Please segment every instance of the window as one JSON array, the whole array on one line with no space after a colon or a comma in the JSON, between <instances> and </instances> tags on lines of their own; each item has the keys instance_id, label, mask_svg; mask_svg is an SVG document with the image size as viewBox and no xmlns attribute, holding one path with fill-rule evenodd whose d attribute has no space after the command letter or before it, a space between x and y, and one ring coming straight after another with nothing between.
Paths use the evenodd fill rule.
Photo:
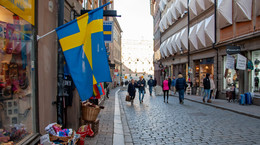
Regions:
<instances>
[{"instance_id":1,"label":"window","mask_svg":"<svg viewBox=\"0 0 260 145\"><path fill-rule=\"evenodd\" d=\"M35 133L35 119L34 112L35 108L34 97L34 86L33 84L34 74L31 67L32 65L31 63L33 59L33 39L32 34L33 30L32 25L20 17L16 15L10 11L1 6L0 7L0 46L1 50L0 57L0 129L6 130L7 134L10 133L14 133L14 129L17 129L16 134L12 134L11 140L16 144L20 141L26 137Z\"/></svg>"}]
</instances>

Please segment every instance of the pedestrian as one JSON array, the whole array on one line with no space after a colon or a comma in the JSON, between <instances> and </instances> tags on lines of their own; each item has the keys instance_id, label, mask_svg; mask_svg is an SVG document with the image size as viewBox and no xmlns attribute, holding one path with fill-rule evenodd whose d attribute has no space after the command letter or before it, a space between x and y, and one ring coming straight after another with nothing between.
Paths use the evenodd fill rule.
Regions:
<instances>
[{"instance_id":1,"label":"pedestrian","mask_svg":"<svg viewBox=\"0 0 260 145\"><path fill-rule=\"evenodd\" d=\"M175 88L176 84L176 79L174 75L172 78L171 84L173 93L174 96L176 93L176 86Z\"/></svg>"},{"instance_id":2,"label":"pedestrian","mask_svg":"<svg viewBox=\"0 0 260 145\"><path fill-rule=\"evenodd\" d=\"M154 87L157 85L157 81L155 77L154 82Z\"/></svg>"},{"instance_id":3,"label":"pedestrian","mask_svg":"<svg viewBox=\"0 0 260 145\"><path fill-rule=\"evenodd\" d=\"M215 87L213 74L211 74L210 77L210 99L213 98L214 100L215 96L214 98L215 94L214 93Z\"/></svg>"},{"instance_id":4,"label":"pedestrian","mask_svg":"<svg viewBox=\"0 0 260 145\"><path fill-rule=\"evenodd\" d=\"M128 93L130 97L131 101L132 105L135 98L137 84L135 82L133 78L130 83L128 85Z\"/></svg>"},{"instance_id":5,"label":"pedestrian","mask_svg":"<svg viewBox=\"0 0 260 145\"><path fill-rule=\"evenodd\" d=\"M171 77L169 75L168 80L168 85L170 91L171 85Z\"/></svg>"},{"instance_id":6,"label":"pedestrian","mask_svg":"<svg viewBox=\"0 0 260 145\"><path fill-rule=\"evenodd\" d=\"M149 89L150 95L151 97L152 95L152 91L154 84L154 80L152 78L152 76L151 76L148 82Z\"/></svg>"},{"instance_id":7,"label":"pedestrian","mask_svg":"<svg viewBox=\"0 0 260 145\"><path fill-rule=\"evenodd\" d=\"M110 89L109 88L109 83L107 82L104 83L104 87L106 90L106 97L109 98Z\"/></svg>"},{"instance_id":8,"label":"pedestrian","mask_svg":"<svg viewBox=\"0 0 260 145\"><path fill-rule=\"evenodd\" d=\"M143 101L145 91L145 87L146 83L144 79L141 77L139 77L139 82L138 80L137 85L139 89L139 100L141 104ZM142 98L141 96L142 94Z\"/></svg>"},{"instance_id":9,"label":"pedestrian","mask_svg":"<svg viewBox=\"0 0 260 145\"><path fill-rule=\"evenodd\" d=\"M178 75L178 79L176 81L176 85L175 83L176 87L176 91L178 91L179 97L179 103L182 104L184 103L184 93L186 89L187 86L186 81L182 74L180 72Z\"/></svg>"},{"instance_id":10,"label":"pedestrian","mask_svg":"<svg viewBox=\"0 0 260 145\"><path fill-rule=\"evenodd\" d=\"M162 89L163 87L164 97L164 103L165 101L165 95L167 95L167 102L168 104L169 92L169 84L167 76L163 82Z\"/></svg>"},{"instance_id":11,"label":"pedestrian","mask_svg":"<svg viewBox=\"0 0 260 145\"><path fill-rule=\"evenodd\" d=\"M205 104L205 99L207 95L207 102L210 103L211 103L210 96L210 87L211 89L210 82L210 77L209 79L210 74L208 73L207 73L205 78L203 80L204 92L205 92L203 97L203 101Z\"/></svg>"}]
</instances>

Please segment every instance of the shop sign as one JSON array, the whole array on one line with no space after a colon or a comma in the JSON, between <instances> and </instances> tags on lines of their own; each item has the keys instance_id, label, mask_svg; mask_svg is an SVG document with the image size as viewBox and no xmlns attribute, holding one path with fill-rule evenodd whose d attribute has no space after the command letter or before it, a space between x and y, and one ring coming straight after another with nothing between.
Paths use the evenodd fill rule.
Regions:
<instances>
[{"instance_id":1,"label":"shop sign","mask_svg":"<svg viewBox=\"0 0 260 145\"><path fill-rule=\"evenodd\" d=\"M226 64L226 68L230 69L234 69L235 58L230 55L227 54Z\"/></svg>"},{"instance_id":2,"label":"shop sign","mask_svg":"<svg viewBox=\"0 0 260 145\"><path fill-rule=\"evenodd\" d=\"M21 17L25 20L32 24L33 26L34 24L34 20L35 14L34 9L35 11L35 0L0 0L0 5L4 6L5 7L14 13Z\"/></svg>"},{"instance_id":3,"label":"shop sign","mask_svg":"<svg viewBox=\"0 0 260 145\"><path fill-rule=\"evenodd\" d=\"M103 22L103 26L104 32L103 30L104 36L104 41L107 43L113 43L113 21L105 21Z\"/></svg>"},{"instance_id":4,"label":"shop sign","mask_svg":"<svg viewBox=\"0 0 260 145\"><path fill-rule=\"evenodd\" d=\"M236 69L245 70L246 70L246 68L247 58L239 54L238 53L237 58Z\"/></svg>"},{"instance_id":5,"label":"shop sign","mask_svg":"<svg viewBox=\"0 0 260 145\"><path fill-rule=\"evenodd\" d=\"M235 54L241 53L240 52L241 50L240 46L227 46L226 49L226 53L230 55Z\"/></svg>"}]
</instances>

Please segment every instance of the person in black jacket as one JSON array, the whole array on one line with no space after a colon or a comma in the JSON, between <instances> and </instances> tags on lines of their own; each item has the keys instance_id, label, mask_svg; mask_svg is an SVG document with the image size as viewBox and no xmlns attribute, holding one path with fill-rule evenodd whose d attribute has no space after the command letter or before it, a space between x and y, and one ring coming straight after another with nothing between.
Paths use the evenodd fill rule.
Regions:
<instances>
[{"instance_id":1,"label":"person in black jacket","mask_svg":"<svg viewBox=\"0 0 260 145\"><path fill-rule=\"evenodd\" d=\"M204 92L205 92L203 97L203 101L205 104L205 99L207 95L207 102L210 103L211 103L210 96L210 77L209 79L210 74L208 73L207 73L205 78L203 80Z\"/></svg>"},{"instance_id":2,"label":"person in black jacket","mask_svg":"<svg viewBox=\"0 0 260 145\"><path fill-rule=\"evenodd\" d=\"M139 77L140 79L137 83L137 85L139 89L139 100L141 104L143 101L144 96L145 92L146 81L141 77Z\"/></svg>"},{"instance_id":3,"label":"person in black jacket","mask_svg":"<svg viewBox=\"0 0 260 145\"><path fill-rule=\"evenodd\" d=\"M169 75L168 80L168 85L170 89L171 87L171 77Z\"/></svg>"},{"instance_id":4,"label":"person in black jacket","mask_svg":"<svg viewBox=\"0 0 260 145\"><path fill-rule=\"evenodd\" d=\"M180 73L179 72L178 79L176 81L176 87L175 85L177 92L178 90L179 96L179 103L182 104L184 103L184 93L186 89L186 84L187 86L186 81L182 74Z\"/></svg>"},{"instance_id":5,"label":"person in black jacket","mask_svg":"<svg viewBox=\"0 0 260 145\"><path fill-rule=\"evenodd\" d=\"M131 83L129 83L128 88L128 92L131 99L132 104L133 102L133 101L135 98L137 84L135 82L133 78L131 81Z\"/></svg>"}]
</instances>

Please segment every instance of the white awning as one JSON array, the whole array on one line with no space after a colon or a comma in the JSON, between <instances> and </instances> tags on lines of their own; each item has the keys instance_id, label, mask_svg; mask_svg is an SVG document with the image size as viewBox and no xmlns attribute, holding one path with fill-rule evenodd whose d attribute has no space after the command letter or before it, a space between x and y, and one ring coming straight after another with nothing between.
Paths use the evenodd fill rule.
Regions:
<instances>
[{"instance_id":1,"label":"white awning","mask_svg":"<svg viewBox=\"0 0 260 145\"><path fill-rule=\"evenodd\" d=\"M160 0L159 5L159 6L161 13L164 9L167 3L167 0Z\"/></svg>"},{"instance_id":2,"label":"white awning","mask_svg":"<svg viewBox=\"0 0 260 145\"><path fill-rule=\"evenodd\" d=\"M235 18L236 22L240 22L249 21L251 20L252 10L252 0L235 0L236 11L235 14L236 14Z\"/></svg>"},{"instance_id":3,"label":"white awning","mask_svg":"<svg viewBox=\"0 0 260 145\"><path fill-rule=\"evenodd\" d=\"M176 0L174 4L175 4L176 11L179 15L183 15L181 14L183 13L181 5L180 0Z\"/></svg>"},{"instance_id":4,"label":"white awning","mask_svg":"<svg viewBox=\"0 0 260 145\"><path fill-rule=\"evenodd\" d=\"M162 25L164 30L166 30L168 28L166 16L164 15L162 18Z\"/></svg>"},{"instance_id":5,"label":"white awning","mask_svg":"<svg viewBox=\"0 0 260 145\"><path fill-rule=\"evenodd\" d=\"M176 0L175 3L176 8L179 14L182 15L186 10L187 12L187 0Z\"/></svg>"},{"instance_id":6,"label":"white awning","mask_svg":"<svg viewBox=\"0 0 260 145\"><path fill-rule=\"evenodd\" d=\"M215 39L215 22L214 15L211 16L206 19L205 20L205 32L207 37L206 38L207 40L208 38L211 43L214 43Z\"/></svg>"},{"instance_id":7,"label":"white awning","mask_svg":"<svg viewBox=\"0 0 260 145\"><path fill-rule=\"evenodd\" d=\"M167 57L168 57L170 53L169 54L167 48L168 42L169 41L165 40L165 44L163 48L164 56Z\"/></svg>"},{"instance_id":8,"label":"white awning","mask_svg":"<svg viewBox=\"0 0 260 145\"><path fill-rule=\"evenodd\" d=\"M188 50L188 28L186 27L182 29L180 37L181 41L182 48Z\"/></svg>"},{"instance_id":9,"label":"white awning","mask_svg":"<svg viewBox=\"0 0 260 145\"><path fill-rule=\"evenodd\" d=\"M206 0L196 0L196 6L197 14L198 14L202 13L205 9L205 2L204 1Z\"/></svg>"},{"instance_id":10,"label":"white awning","mask_svg":"<svg viewBox=\"0 0 260 145\"><path fill-rule=\"evenodd\" d=\"M196 36L197 26L197 24L196 24L190 28L189 35L189 40L194 48L198 50L198 44Z\"/></svg>"},{"instance_id":11,"label":"white awning","mask_svg":"<svg viewBox=\"0 0 260 145\"><path fill-rule=\"evenodd\" d=\"M176 39L176 35L175 33L172 37L171 42L172 48L176 54L178 52L177 48Z\"/></svg>"},{"instance_id":12,"label":"white awning","mask_svg":"<svg viewBox=\"0 0 260 145\"><path fill-rule=\"evenodd\" d=\"M172 15L170 11L170 9L168 9L166 15L167 23L169 26L173 24Z\"/></svg>"},{"instance_id":13,"label":"white awning","mask_svg":"<svg viewBox=\"0 0 260 145\"><path fill-rule=\"evenodd\" d=\"M177 19L178 21L178 19L180 16L180 14L176 12L176 8L174 3L172 3L171 7L169 9L172 15L173 21L174 23Z\"/></svg>"},{"instance_id":14,"label":"white awning","mask_svg":"<svg viewBox=\"0 0 260 145\"><path fill-rule=\"evenodd\" d=\"M197 16L196 4L196 0L190 0L189 3L189 11L191 12L190 15L191 13L191 18L195 17L196 16Z\"/></svg>"},{"instance_id":15,"label":"white awning","mask_svg":"<svg viewBox=\"0 0 260 145\"><path fill-rule=\"evenodd\" d=\"M201 21L201 22L197 24L197 29L196 33L198 41L202 44L203 47L206 47L205 32L204 27L205 29L205 20Z\"/></svg>"},{"instance_id":16,"label":"white awning","mask_svg":"<svg viewBox=\"0 0 260 145\"><path fill-rule=\"evenodd\" d=\"M255 0L255 4L256 12L256 16L260 16L260 1L259 0Z\"/></svg>"},{"instance_id":17,"label":"white awning","mask_svg":"<svg viewBox=\"0 0 260 145\"><path fill-rule=\"evenodd\" d=\"M214 0L207 0L203 1L205 2L205 8L207 9L214 4Z\"/></svg>"},{"instance_id":18,"label":"white awning","mask_svg":"<svg viewBox=\"0 0 260 145\"><path fill-rule=\"evenodd\" d=\"M160 46L160 52L162 57L164 58L165 56L163 50L165 43L164 41Z\"/></svg>"},{"instance_id":19,"label":"white awning","mask_svg":"<svg viewBox=\"0 0 260 145\"><path fill-rule=\"evenodd\" d=\"M218 13L218 16L219 20L218 18L220 28L223 28L227 26L232 25L232 0L218 0L218 9L217 7L218 11L217 9Z\"/></svg>"},{"instance_id":20,"label":"white awning","mask_svg":"<svg viewBox=\"0 0 260 145\"><path fill-rule=\"evenodd\" d=\"M159 25L160 31L163 32L164 32L164 30L162 24L162 20L160 20Z\"/></svg>"},{"instance_id":21,"label":"white awning","mask_svg":"<svg viewBox=\"0 0 260 145\"><path fill-rule=\"evenodd\" d=\"M171 46L170 39L165 40L166 42L165 53L167 57L172 53L170 52Z\"/></svg>"},{"instance_id":22,"label":"white awning","mask_svg":"<svg viewBox=\"0 0 260 145\"><path fill-rule=\"evenodd\" d=\"M176 32L175 42L176 40L176 45L178 49L178 50L182 52L181 43L181 42L180 38L181 40L180 36L180 32L178 32L177 34Z\"/></svg>"},{"instance_id":23,"label":"white awning","mask_svg":"<svg viewBox=\"0 0 260 145\"><path fill-rule=\"evenodd\" d=\"M174 54L173 49L171 44L172 40L172 37L170 37L166 40L168 40L167 46L168 52L171 54L169 55L173 55Z\"/></svg>"}]
</instances>

